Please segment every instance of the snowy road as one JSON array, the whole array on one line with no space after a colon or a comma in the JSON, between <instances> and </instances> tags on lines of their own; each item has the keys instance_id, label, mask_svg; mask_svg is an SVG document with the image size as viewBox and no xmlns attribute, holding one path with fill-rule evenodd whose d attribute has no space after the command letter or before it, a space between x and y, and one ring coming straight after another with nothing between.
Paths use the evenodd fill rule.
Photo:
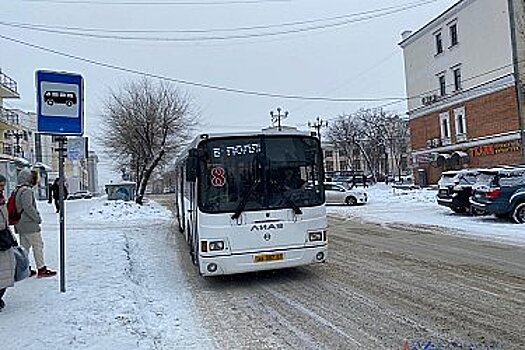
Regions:
<instances>
[{"instance_id":1,"label":"snowy road","mask_svg":"<svg viewBox=\"0 0 525 350\"><path fill-rule=\"evenodd\" d=\"M525 349L523 330L525 322L525 246L514 242L523 240L516 225L508 245L471 236L450 234L451 227L421 226L398 214L397 223L380 218L380 206L330 209L329 263L295 269L208 279L201 278L192 264L182 235L177 233L167 210L154 203L141 207L131 203L96 201L72 201L67 204L68 221L67 294L58 293L58 279L28 279L9 289L5 298L7 306L0 314L0 349L53 349L400 349L406 338L415 350L432 340L437 345L478 349L486 348ZM41 202L47 262L57 268L57 219L52 207ZM424 207L417 198L398 205L400 212L416 206ZM377 215L378 223L368 223L364 215ZM158 197L169 204L170 196ZM431 213L431 203L424 209Z\"/></svg>"},{"instance_id":2,"label":"snowy road","mask_svg":"<svg viewBox=\"0 0 525 350\"><path fill-rule=\"evenodd\" d=\"M363 223L359 220L330 217L330 258L328 263L295 269L229 277L202 279L186 257L181 260L204 323L220 349L400 349L406 338L413 347L431 341L435 344L451 346L459 344L475 349L490 346L502 346L506 349L524 348L523 329L525 322L525 251L523 247L479 241L459 236L444 235L435 229L413 226ZM177 244L185 244L179 234Z\"/></svg>"}]
</instances>

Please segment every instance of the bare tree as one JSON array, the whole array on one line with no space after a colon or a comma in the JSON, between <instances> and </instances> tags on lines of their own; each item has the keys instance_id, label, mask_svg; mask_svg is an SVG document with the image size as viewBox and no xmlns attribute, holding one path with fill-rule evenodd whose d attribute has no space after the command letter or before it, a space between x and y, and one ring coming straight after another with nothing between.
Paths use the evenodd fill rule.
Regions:
<instances>
[{"instance_id":1,"label":"bare tree","mask_svg":"<svg viewBox=\"0 0 525 350\"><path fill-rule=\"evenodd\" d=\"M112 91L104 106L105 128L106 132L102 141L109 154L113 156L116 169L129 168L137 185L137 193L136 202L142 204L147 184L153 172L159 165L164 164L172 160L191 136L192 131L197 124L198 115L189 96L171 85L161 82L157 83L147 78L142 79L128 83L117 91Z\"/></svg>"},{"instance_id":2,"label":"bare tree","mask_svg":"<svg viewBox=\"0 0 525 350\"><path fill-rule=\"evenodd\" d=\"M362 157L375 182L382 171L384 173L388 172L388 160L390 159L400 174L403 157L406 153L408 145L408 122L392 112L385 112L380 109L362 109L352 114L341 116L330 125L327 131L328 139L348 157L352 165ZM350 169L354 170L353 165Z\"/></svg>"}]
</instances>

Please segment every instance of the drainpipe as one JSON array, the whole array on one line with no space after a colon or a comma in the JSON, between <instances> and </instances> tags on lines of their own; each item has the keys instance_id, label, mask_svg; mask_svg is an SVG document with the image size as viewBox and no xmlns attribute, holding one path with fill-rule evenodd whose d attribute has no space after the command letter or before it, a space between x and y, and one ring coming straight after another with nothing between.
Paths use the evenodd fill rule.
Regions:
<instances>
[{"instance_id":1,"label":"drainpipe","mask_svg":"<svg viewBox=\"0 0 525 350\"><path fill-rule=\"evenodd\" d=\"M521 141L521 147L522 161L525 162L525 125L523 105L524 100L523 91L523 87L520 74L519 67L519 62L517 42L516 24L516 20L514 4L514 0L508 0L508 5L510 25L511 38L512 54L514 70L515 86L517 96L518 110L519 122Z\"/></svg>"}]
</instances>

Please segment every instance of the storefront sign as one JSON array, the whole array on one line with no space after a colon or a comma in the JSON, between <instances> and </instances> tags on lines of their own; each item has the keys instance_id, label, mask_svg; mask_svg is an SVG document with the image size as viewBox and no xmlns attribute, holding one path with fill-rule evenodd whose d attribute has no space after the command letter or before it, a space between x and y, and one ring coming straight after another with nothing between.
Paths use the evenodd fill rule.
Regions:
<instances>
[{"instance_id":1,"label":"storefront sign","mask_svg":"<svg viewBox=\"0 0 525 350\"><path fill-rule=\"evenodd\" d=\"M469 149L469 153L471 157L477 157L507 153L514 152L519 152L521 148L518 140L514 140L516 141L511 141L494 144L485 145L474 147Z\"/></svg>"}]
</instances>

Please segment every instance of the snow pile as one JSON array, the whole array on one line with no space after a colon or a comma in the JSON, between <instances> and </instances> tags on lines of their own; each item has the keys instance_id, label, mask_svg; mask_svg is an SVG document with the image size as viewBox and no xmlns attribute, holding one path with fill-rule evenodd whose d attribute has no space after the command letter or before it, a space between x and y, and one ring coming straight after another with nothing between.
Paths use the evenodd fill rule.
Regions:
<instances>
[{"instance_id":1,"label":"snow pile","mask_svg":"<svg viewBox=\"0 0 525 350\"><path fill-rule=\"evenodd\" d=\"M136 349L140 350L159 349L212 349L214 345L201 325L184 269L180 267L180 259L188 257L178 244L171 222L166 220L170 215L168 211L152 202L140 207L134 203L107 201L104 197L90 200L75 200L66 202L66 293L59 293L59 276L48 278L29 278L8 289L4 299L7 305L0 313L0 350L22 349L29 350L54 349L58 350L75 349ZM43 218L42 231L45 246L44 251L45 261L49 268L59 270L58 216L53 205L38 201L38 206ZM31 253L30 260L34 267L33 257Z\"/></svg>"},{"instance_id":2,"label":"snow pile","mask_svg":"<svg viewBox=\"0 0 525 350\"><path fill-rule=\"evenodd\" d=\"M119 221L132 221L153 219L157 220L162 219L168 220L172 218L172 213L168 210L155 202L148 202L141 206L135 202L123 201L122 200L110 201L105 198L103 198L91 201L93 205L89 209L88 215L83 218L85 220L91 220L98 221L102 220Z\"/></svg>"}]
</instances>

